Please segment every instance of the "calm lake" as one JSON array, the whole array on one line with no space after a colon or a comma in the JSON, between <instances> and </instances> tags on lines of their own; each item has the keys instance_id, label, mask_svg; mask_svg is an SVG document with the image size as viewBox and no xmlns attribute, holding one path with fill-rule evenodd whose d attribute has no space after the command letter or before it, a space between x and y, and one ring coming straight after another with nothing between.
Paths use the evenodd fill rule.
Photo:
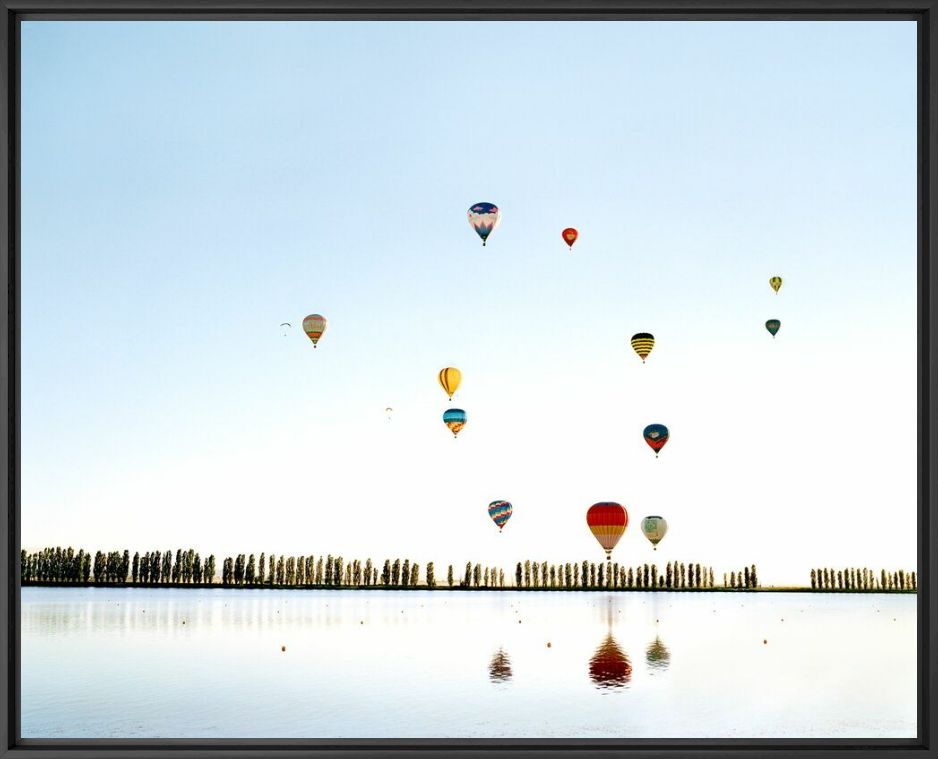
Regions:
<instances>
[{"instance_id":1,"label":"calm lake","mask_svg":"<svg viewBox=\"0 0 938 759\"><path fill-rule=\"evenodd\" d=\"M916 737L916 599L914 595L760 593L685 593L360 591L29 588L22 589L22 738L113 738L620 737Z\"/></svg>"}]
</instances>

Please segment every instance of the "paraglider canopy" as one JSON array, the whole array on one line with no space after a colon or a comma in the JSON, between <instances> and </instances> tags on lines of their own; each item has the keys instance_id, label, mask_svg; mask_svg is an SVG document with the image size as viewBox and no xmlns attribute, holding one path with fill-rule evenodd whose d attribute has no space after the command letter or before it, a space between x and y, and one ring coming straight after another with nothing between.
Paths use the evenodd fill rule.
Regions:
<instances>
[{"instance_id":1,"label":"paraglider canopy","mask_svg":"<svg viewBox=\"0 0 938 759\"><path fill-rule=\"evenodd\" d=\"M468 219L470 224L482 240L484 247L488 238L500 222L500 210L494 204L486 202L479 202L470 207L468 214Z\"/></svg>"},{"instance_id":2,"label":"paraglider canopy","mask_svg":"<svg viewBox=\"0 0 938 759\"><path fill-rule=\"evenodd\" d=\"M645 441L652 449L657 457L659 452L667 442L669 438L669 430L665 425L659 424L650 424L644 429L643 434Z\"/></svg>"},{"instance_id":3,"label":"paraglider canopy","mask_svg":"<svg viewBox=\"0 0 938 759\"><path fill-rule=\"evenodd\" d=\"M631 344L633 349L642 360L643 363L654 347L655 339L652 334L643 332L634 334L631 339Z\"/></svg>"},{"instance_id":4,"label":"paraglider canopy","mask_svg":"<svg viewBox=\"0 0 938 759\"><path fill-rule=\"evenodd\" d=\"M327 323L326 318L318 314L311 314L303 319L303 327L304 331L312 342L315 348L319 340L326 329Z\"/></svg>"}]
</instances>

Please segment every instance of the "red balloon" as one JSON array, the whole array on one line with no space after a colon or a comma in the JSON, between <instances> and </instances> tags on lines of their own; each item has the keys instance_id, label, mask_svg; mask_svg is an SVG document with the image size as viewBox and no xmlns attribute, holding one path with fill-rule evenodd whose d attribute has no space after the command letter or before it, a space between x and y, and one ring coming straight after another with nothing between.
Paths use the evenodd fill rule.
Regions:
<instances>
[{"instance_id":1,"label":"red balloon","mask_svg":"<svg viewBox=\"0 0 938 759\"><path fill-rule=\"evenodd\" d=\"M572 251L572 246L578 238L578 231L574 228L570 227L563 230L562 235L563 238Z\"/></svg>"},{"instance_id":2,"label":"red balloon","mask_svg":"<svg viewBox=\"0 0 938 759\"><path fill-rule=\"evenodd\" d=\"M608 557L625 531L628 523L628 515L626 509L620 504L613 502L600 502L591 506L587 513L587 523L591 531L606 553Z\"/></svg>"}]
</instances>

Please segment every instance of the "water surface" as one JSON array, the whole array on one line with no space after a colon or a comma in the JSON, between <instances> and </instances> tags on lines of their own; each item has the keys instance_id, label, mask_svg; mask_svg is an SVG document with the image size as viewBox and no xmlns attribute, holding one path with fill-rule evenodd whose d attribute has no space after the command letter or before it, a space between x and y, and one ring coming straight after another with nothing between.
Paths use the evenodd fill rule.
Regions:
<instances>
[{"instance_id":1,"label":"water surface","mask_svg":"<svg viewBox=\"0 0 938 759\"><path fill-rule=\"evenodd\" d=\"M22 590L22 737L27 738L235 738L712 737L916 737L916 598L912 595L760 593L684 593L363 591L31 588Z\"/></svg>"}]
</instances>

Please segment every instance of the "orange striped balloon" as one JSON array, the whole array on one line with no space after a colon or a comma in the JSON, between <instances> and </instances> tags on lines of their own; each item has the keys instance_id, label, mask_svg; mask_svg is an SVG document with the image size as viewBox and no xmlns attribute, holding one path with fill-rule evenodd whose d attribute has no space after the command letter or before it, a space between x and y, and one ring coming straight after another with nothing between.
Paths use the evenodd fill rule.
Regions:
<instances>
[{"instance_id":1,"label":"orange striped balloon","mask_svg":"<svg viewBox=\"0 0 938 759\"><path fill-rule=\"evenodd\" d=\"M304 331L312 342L315 348L319 340L326 329L327 322L326 318L318 314L310 314L303 319L303 327Z\"/></svg>"}]
</instances>

